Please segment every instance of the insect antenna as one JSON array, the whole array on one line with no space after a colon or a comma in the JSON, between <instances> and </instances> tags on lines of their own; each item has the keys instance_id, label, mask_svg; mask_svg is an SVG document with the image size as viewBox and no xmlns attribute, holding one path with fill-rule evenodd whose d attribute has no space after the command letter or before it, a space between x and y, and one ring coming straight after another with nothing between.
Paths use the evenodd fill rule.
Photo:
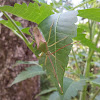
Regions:
<instances>
[{"instance_id":1,"label":"insect antenna","mask_svg":"<svg viewBox=\"0 0 100 100\"><path fill-rule=\"evenodd\" d=\"M60 48L54 52L53 51L50 55L55 53L64 48L67 46L68 46L75 43L79 42L81 41L78 41L71 43L64 46Z\"/></svg>"}]
</instances>

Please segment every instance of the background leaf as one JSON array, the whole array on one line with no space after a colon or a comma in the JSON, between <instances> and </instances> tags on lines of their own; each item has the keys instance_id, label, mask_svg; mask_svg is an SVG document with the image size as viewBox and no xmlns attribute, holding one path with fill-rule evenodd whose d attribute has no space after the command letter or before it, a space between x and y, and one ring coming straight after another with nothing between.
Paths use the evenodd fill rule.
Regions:
<instances>
[{"instance_id":1,"label":"background leaf","mask_svg":"<svg viewBox=\"0 0 100 100\"><path fill-rule=\"evenodd\" d=\"M28 34L26 35L31 35L30 31L29 33L30 27L25 27L27 28L22 28L21 32L22 30L22 32Z\"/></svg>"},{"instance_id":2,"label":"background leaf","mask_svg":"<svg viewBox=\"0 0 100 100\"><path fill-rule=\"evenodd\" d=\"M48 89L41 91L38 95L37 94L35 98L37 98L39 96L44 95L57 90L55 87L52 87Z\"/></svg>"},{"instance_id":3,"label":"background leaf","mask_svg":"<svg viewBox=\"0 0 100 100\"><path fill-rule=\"evenodd\" d=\"M40 75L45 74L45 71L41 70L43 69L37 65L36 65L29 67L25 69L27 71L22 71L15 79L13 83L11 85L15 84L16 83L20 82L29 78L33 77L37 75Z\"/></svg>"},{"instance_id":4,"label":"background leaf","mask_svg":"<svg viewBox=\"0 0 100 100\"><path fill-rule=\"evenodd\" d=\"M70 38L75 37L77 33L77 28L76 25L74 24L77 21L77 11L71 11L66 13L58 13L58 14L54 14L45 19L44 21L39 24L39 26L38 26L42 32L47 42L48 41L49 33L50 32L50 28L52 26L50 38L48 43L48 48L50 52L55 52L58 49L66 45L70 44L72 42L72 39ZM69 55L72 45L67 46L64 48L55 53L53 57L52 55L49 55L49 57L47 57L47 61L45 65L45 58L46 58L46 55L42 56L42 58L39 60L40 64L44 64L44 68L46 69L48 75L50 75L52 80L55 84L57 88L61 94L61 89L59 88L59 84L58 83L60 83L61 86L63 90L63 76L64 76L65 68L67 66L67 63L68 63L68 55ZM57 42L57 41L61 41L54 45L53 46L49 47L51 45ZM54 68L52 67L51 61L52 61L53 65L54 65ZM57 77L55 77L55 72L56 72ZM54 68L55 68L55 72L54 72ZM62 41L59 40L63 39ZM58 80L57 80L57 77L58 77ZM50 57L50 59L49 58ZM51 59L51 61L50 60Z\"/></svg>"},{"instance_id":5,"label":"background leaf","mask_svg":"<svg viewBox=\"0 0 100 100\"><path fill-rule=\"evenodd\" d=\"M100 87L100 77L97 78L91 81L93 84Z\"/></svg>"},{"instance_id":6,"label":"background leaf","mask_svg":"<svg viewBox=\"0 0 100 100\"><path fill-rule=\"evenodd\" d=\"M49 100L71 100L72 96L73 98L79 93L77 92L82 91L83 87L86 83L86 82L85 78L84 80L75 81L69 78L65 77L64 80L63 84L64 88L64 93L65 94L61 95L57 92L54 92L50 95ZM56 99L53 99L54 98Z\"/></svg>"},{"instance_id":7,"label":"background leaf","mask_svg":"<svg viewBox=\"0 0 100 100\"><path fill-rule=\"evenodd\" d=\"M3 11L5 11L12 14L27 20L34 22L38 24L44 20L44 19L52 14L53 14L51 6L48 5L43 3L40 7L37 3L32 4L34 3L29 3L28 7L26 3L20 4L22 5L15 3L14 8L13 6L9 6L5 5L6 6L0 6L0 10Z\"/></svg>"},{"instance_id":8,"label":"background leaf","mask_svg":"<svg viewBox=\"0 0 100 100\"><path fill-rule=\"evenodd\" d=\"M78 92L82 90L84 85L85 85L85 80L74 81L68 78L65 78L64 81L64 96L61 96L61 98L64 98L60 100L71 100L71 98L76 96L78 93Z\"/></svg>"},{"instance_id":9,"label":"background leaf","mask_svg":"<svg viewBox=\"0 0 100 100\"><path fill-rule=\"evenodd\" d=\"M50 96L48 100L60 100L60 97L58 92L53 92Z\"/></svg>"},{"instance_id":10,"label":"background leaf","mask_svg":"<svg viewBox=\"0 0 100 100\"><path fill-rule=\"evenodd\" d=\"M38 61L17 61L15 65L18 66L16 65L25 64L34 64L38 65Z\"/></svg>"},{"instance_id":11,"label":"background leaf","mask_svg":"<svg viewBox=\"0 0 100 100\"><path fill-rule=\"evenodd\" d=\"M23 38L18 32L12 23L8 20L1 19L0 22L2 24L10 29L19 37L23 40ZM30 28L29 27L25 28L22 27L20 22L16 21L15 22L17 25L21 30L23 32L29 35L31 35L31 33L29 31Z\"/></svg>"},{"instance_id":12,"label":"background leaf","mask_svg":"<svg viewBox=\"0 0 100 100\"><path fill-rule=\"evenodd\" d=\"M100 22L100 8L90 8L92 9L79 10L78 11L79 14L77 15L81 17L90 19L96 21Z\"/></svg>"},{"instance_id":13,"label":"background leaf","mask_svg":"<svg viewBox=\"0 0 100 100\"><path fill-rule=\"evenodd\" d=\"M95 44L90 40L86 38L85 37L86 34L83 34L83 32L84 30L80 28L78 28L77 31L77 37L73 38L78 41L79 41L84 45L89 47L94 50L98 52L100 52L100 48L97 48Z\"/></svg>"}]
</instances>

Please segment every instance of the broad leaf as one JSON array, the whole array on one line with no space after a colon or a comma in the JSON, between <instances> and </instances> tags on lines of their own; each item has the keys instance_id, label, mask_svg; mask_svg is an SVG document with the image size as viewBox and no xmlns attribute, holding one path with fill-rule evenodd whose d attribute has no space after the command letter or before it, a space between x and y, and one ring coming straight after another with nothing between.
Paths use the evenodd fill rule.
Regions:
<instances>
[{"instance_id":1,"label":"broad leaf","mask_svg":"<svg viewBox=\"0 0 100 100\"><path fill-rule=\"evenodd\" d=\"M31 35L30 31L29 33L30 27L26 27L28 28L22 28L21 32L22 30L22 32L28 34L26 35Z\"/></svg>"},{"instance_id":2,"label":"broad leaf","mask_svg":"<svg viewBox=\"0 0 100 100\"><path fill-rule=\"evenodd\" d=\"M38 61L17 61L15 65L18 66L16 65L25 64L34 64L38 65Z\"/></svg>"},{"instance_id":3,"label":"broad leaf","mask_svg":"<svg viewBox=\"0 0 100 100\"><path fill-rule=\"evenodd\" d=\"M13 31L17 36L23 40L32 52L35 52L36 48L33 48L33 44L32 46L33 42L32 42L30 46L28 42L26 43L25 39L21 36L23 35L19 33L19 32L16 28L11 21L7 20L9 21L5 20L4 21L1 17L0 22L0 23L4 25ZM16 21L15 20L16 25L20 28L21 31L27 33L25 34L31 35L29 32L29 28L22 28L21 23L20 23Z\"/></svg>"},{"instance_id":4,"label":"broad leaf","mask_svg":"<svg viewBox=\"0 0 100 100\"><path fill-rule=\"evenodd\" d=\"M60 100L71 100L71 98L76 96L80 90L81 92L83 88L83 87L85 84L86 83L85 80L74 81L68 78L65 78L64 83L64 96L61 96L64 98Z\"/></svg>"},{"instance_id":5,"label":"broad leaf","mask_svg":"<svg viewBox=\"0 0 100 100\"><path fill-rule=\"evenodd\" d=\"M98 78L91 81L93 84L100 87L100 77L98 77Z\"/></svg>"},{"instance_id":6,"label":"broad leaf","mask_svg":"<svg viewBox=\"0 0 100 100\"><path fill-rule=\"evenodd\" d=\"M54 87L50 87L52 88L41 91L38 95L37 94L35 98L37 98L39 96L45 95L52 92L58 90Z\"/></svg>"},{"instance_id":7,"label":"broad leaf","mask_svg":"<svg viewBox=\"0 0 100 100\"><path fill-rule=\"evenodd\" d=\"M18 33L17 32L16 28L14 26L11 22L6 20L0 19L0 23L12 30L15 34L23 40L23 37ZM19 26L20 25L19 22L17 22L15 23Z\"/></svg>"},{"instance_id":8,"label":"broad leaf","mask_svg":"<svg viewBox=\"0 0 100 100\"><path fill-rule=\"evenodd\" d=\"M50 96L48 100L61 100L58 92L53 92Z\"/></svg>"},{"instance_id":9,"label":"broad leaf","mask_svg":"<svg viewBox=\"0 0 100 100\"><path fill-rule=\"evenodd\" d=\"M20 35L12 23L8 20L1 19L0 22L2 24L10 29L18 36L23 40L22 36ZM29 31L30 28L29 27L25 28L22 27L20 22L16 21L15 22L19 28L20 28L22 32L26 33L27 35L31 35Z\"/></svg>"},{"instance_id":10,"label":"broad leaf","mask_svg":"<svg viewBox=\"0 0 100 100\"><path fill-rule=\"evenodd\" d=\"M76 36L77 32L77 28L75 24L75 23L77 20L77 11L69 11L71 12L61 13L55 14L50 16L44 20L44 21L39 24L39 27L43 34L45 39L46 39L47 42L48 40L48 49L51 53L56 51L58 49L66 45L67 45L69 46L67 46L64 48L60 50L55 53L54 53L53 57L52 55L47 56L47 60L45 53L40 60L40 64L43 64L44 68L45 68L48 74L49 75L50 75L52 80L55 84L60 93L62 92L61 89L62 88L63 91L63 78L65 70L66 65L67 67L68 60L68 56L70 52L72 45L68 45L69 44L72 43L72 39L71 38ZM53 46L49 46L53 44L54 44ZM51 30L50 28L51 26ZM61 88L60 87L61 85Z\"/></svg>"},{"instance_id":11,"label":"broad leaf","mask_svg":"<svg viewBox=\"0 0 100 100\"><path fill-rule=\"evenodd\" d=\"M92 9L79 10L78 11L79 14L77 15L81 17L90 19L96 21L100 22L100 8L90 8Z\"/></svg>"},{"instance_id":12,"label":"broad leaf","mask_svg":"<svg viewBox=\"0 0 100 100\"><path fill-rule=\"evenodd\" d=\"M45 74L45 71L41 70L43 69L37 65L36 65L29 67L25 69L27 71L22 71L15 79L13 83L11 85L15 84L16 83L20 82L29 78L33 77L37 75L40 75Z\"/></svg>"},{"instance_id":13,"label":"broad leaf","mask_svg":"<svg viewBox=\"0 0 100 100\"><path fill-rule=\"evenodd\" d=\"M80 92L78 91L82 91L83 88L86 83L86 82L85 78L84 80L75 81L69 78L64 78L64 83L63 81L64 89L64 93L65 94L61 95L57 92L52 93L49 98L49 100L71 100L72 98L73 96L73 98ZM56 99L53 99L54 98Z\"/></svg>"},{"instance_id":14,"label":"broad leaf","mask_svg":"<svg viewBox=\"0 0 100 100\"><path fill-rule=\"evenodd\" d=\"M86 34L83 34L83 31L85 30L78 28L77 32L77 34L78 32L77 37L73 38L78 41L79 41L84 45L89 47L94 50L98 52L100 52L100 48L97 48L95 44L90 40L86 38L85 37Z\"/></svg>"},{"instance_id":15,"label":"broad leaf","mask_svg":"<svg viewBox=\"0 0 100 100\"><path fill-rule=\"evenodd\" d=\"M26 3L24 3L21 5L16 3L14 6L13 8L13 6L9 6L5 5L6 6L0 6L0 10L3 11L5 11L15 15L24 19L34 22L38 24L44 20L44 19L52 14L53 14L51 6L44 4L43 3L40 7L37 3L32 4L34 3L29 3L28 7Z\"/></svg>"}]
</instances>

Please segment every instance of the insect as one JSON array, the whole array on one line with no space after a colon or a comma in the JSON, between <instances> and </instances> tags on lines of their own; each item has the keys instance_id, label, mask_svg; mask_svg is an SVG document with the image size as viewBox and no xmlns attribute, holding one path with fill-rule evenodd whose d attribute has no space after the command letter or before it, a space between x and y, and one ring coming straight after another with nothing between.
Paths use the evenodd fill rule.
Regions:
<instances>
[{"instance_id":1,"label":"insect","mask_svg":"<svg viewBox=\"0 0 100 100\"><path fill-rule=\"evenodd\" d=\"M50 62L51 64L52 70L50 70L48 71L49 74L49 71L51 71L53 73L54 79L55 77L59 88L62 94L63 92L63 91L62 87L60 83L61 80L59 78L57 74L57 70L56 72L57 69L55 67L57 62L60 62L56 57L54 54L67 46L73 44L71 43L66 45L60 48L53 52L50 52L48 47L51 47L60 42L66 39L67 38L69 37L65 37L58 41L48 46L48 43L50 39L52 27L53 27L53 23L50 28L49 34L48 38L46 43L46 41L39 29L38 27L34 27L33 31L34 29L34 36L37 46L37 50L39 50L43 53L40 55L40 57L43 56L44 52L46 55L44 63L45 66L49 64ZM64 70L63 66L59 63L60 69L59 67L58 71L59 69L62 70L63 74L65 70ZM52 60L53 58L54 60ZM53 61L55 60L55 62Z\"/></svg>"}]
</instances>

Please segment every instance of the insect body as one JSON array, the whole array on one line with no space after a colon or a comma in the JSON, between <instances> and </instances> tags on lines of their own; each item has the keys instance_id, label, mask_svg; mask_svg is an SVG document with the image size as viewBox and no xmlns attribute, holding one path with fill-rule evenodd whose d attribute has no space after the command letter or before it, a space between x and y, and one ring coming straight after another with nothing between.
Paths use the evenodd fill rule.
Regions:
<instances>
[{"instance_id":1,"label":"insect body","mask_svg":"<svg viewBox=\"0 0 100 100\"><path fill-rule=\"evenodd\" d=\"M51 53L50 52L49 50L48 52L48 48L47 43L42 34L38 28L39 27L34 27L34 35L37 46L37 49L45 53L46 55L45 64L46 66L47 56L49 58L51 65L53 69L53 73L55 78L56 78L60 89L63 94L63 90L62 89L59 81L55 70L54 65L50 57L50 55L51 55L55 56ZM50 35L50 34L49 33L49 35ZM50 38L50 37L49 36L49 38ZM49 39L48 40L49 42Z\"/></svg>"},{"instance_id":2,"label":"insect body","mask_svg":"<svg viewBox=\"0 0 100 100\"><path fill-rule=\"evenodd\" d=\"M48 48L49 47L51 47L60 42L66 39L68 37L64 37L64 38L49 46L47 45L49 41L51 32L51 30L53 23L50 28L49 36L47 42L46 41L39 29L40 28L36 27L34 29L34 35L37 46L37 49L46 54L46 59L45 57L44 65L47 66L52 67L51 70L49 70L51 68L47 68L48 70L52 72L53 73L53 77L56 78L57 83L59 88L62 94L63 92L63 91L62 87L60 83L61 81L59 77L57 72L58 70L62 70L63 74L65 70L64 69L60 62L61 62L61 61L57 59L55 55L53 55L53 54L66 47L67 46L71 45L72 43L66 45L60 48L54 52L50 52ZM56 67L58 66L59 66L57 70ZM55 59L56 62L54 62ZM51 65L48 65L49 64Z\"/></svg>"},{"instance_id":3,"label":"insect body","mask_svg":"<svg viewBox=\"0 0 100 100\"><path fill-rule=\"evenodd\" d=\"M37 49L45 53L47 52L47 43L42 34L38 28L39 27L34 27L33 31L34 29L34 35L37 46Z\"/></svg>"}]
</instances>

